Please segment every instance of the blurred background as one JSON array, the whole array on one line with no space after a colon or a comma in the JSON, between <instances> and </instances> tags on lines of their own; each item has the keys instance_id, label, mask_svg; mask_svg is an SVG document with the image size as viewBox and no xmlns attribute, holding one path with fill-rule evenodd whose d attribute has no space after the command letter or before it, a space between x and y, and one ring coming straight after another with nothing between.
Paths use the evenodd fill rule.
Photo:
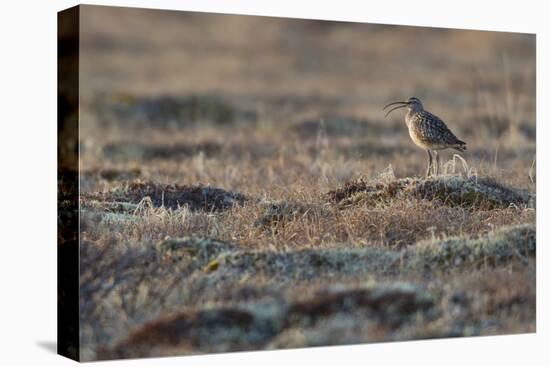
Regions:
<instances>
[{"instance_id":1,"label":"blurred background","mask_svg":"<svg viewBox=\"0 0 550 367\"><path fill-rule=\"evenodd\" d=\"M425 153L410 141L401 111L384 118L382 107L389 102L415 96L421 99L427 109L442 118L469 149L463 156L470 171L498 176L511 184L526 187L533 184L535 149L535 35L323 21L90 6L86 6L81 19L82 168L139 166L142 176L173 182L208 182L240 189L252 181L264 186L316 179L323 183L346 181L358 175L372 176L390 167L397 177L423 174L425 170ZM453 158L449 152L443 160Z\"/></svg>"}]
</instances>

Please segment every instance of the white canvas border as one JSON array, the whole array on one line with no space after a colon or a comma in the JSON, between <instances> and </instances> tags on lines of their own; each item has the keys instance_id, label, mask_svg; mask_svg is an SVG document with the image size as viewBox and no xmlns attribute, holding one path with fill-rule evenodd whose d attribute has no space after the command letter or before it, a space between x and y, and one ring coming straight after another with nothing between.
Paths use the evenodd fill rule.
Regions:
<instances>
[{"instance_id":1,"label":"white canvas border","mask_svg":"<svg viewBox=\"0 0 550 367\"><path fill-rule=\"evenodd\" d=\"M56 337L56 52L56 11L78 4L73 1L38 1L5 2L1 5L2 69L1 87L2 99L0 158L2 162L1 179L3 236L0 260L2 299L0 340L2 365L68 365L74 363L53 353L52 346ZM364 22L537 33L537 164L538 168L537 217L538 244L537 255L537 334L527 335L451 339L288 350L273 352L257 352L108 362L104 365L130 366L139 365L178 366L265 366L298 365L331 366L344 364L449 366L486 365L542 365L546 355L544 345L548 344L548 318L545 310L550 310L547 291L549 251L545 249L545 240L549 238L544 220L548 207L548 174L544 169L548 156L548 148L543 142L550 137L545 121L549 120L549 93L550 37L544 2L463 1L457 2L396 0L389 2L344 1L332 2L305 2L276 0L250 1L241 0L119 1L94 1L95 4L291 17L358 21Z\"/></svg>"}]
</instances>

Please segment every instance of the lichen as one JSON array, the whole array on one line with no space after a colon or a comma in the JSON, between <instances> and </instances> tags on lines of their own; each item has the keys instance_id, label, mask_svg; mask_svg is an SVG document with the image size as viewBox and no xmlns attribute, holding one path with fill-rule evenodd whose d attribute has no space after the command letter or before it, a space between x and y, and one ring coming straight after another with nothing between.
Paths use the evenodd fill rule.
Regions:
<instances>
[{"instance_id":1,"label":"lichen","mask_svg":"<svg viewBox=\"0 0 550 367\"><path fill-rule=\"evenodd\" d=\"M407 250L406 255L409 260L408 267L426 270L447 270L457 267L465 267L496 266L503 265L515 259L524 262L529 258L534 258L536 254L536 229L534 225L518 225L503 228L491 234L474 238L455 237L437 241L423 241L413 246Z\"/></svg>"},{"instance_id":2,"label":"lichen","mask_svg":"<svg viewBox=\"0 0 550 367\"><path fill-rule=\"evenodd\" d=\"M181 207L186 206L191 210L220 211L228 209L235 205L242 205L249 199L244 195L238 192L228 191L219 188L199 185L195 186L180 185L178 184L166 185L148 182L133 181L124 186L114 188L106 192L90 193L82 195L82 202L100 201L103 202L114 202L118 204L127 203L123 205L138 204L145 198L149 198L153 207L164 207L174 209Z\"/></svg>"},{"instance_id":3,"label":"lichen","mask_svg":"<svg viewBox=\"0 0 550 367\"><path fill-rule=\"evenodd\" d=\"M459 176L440 176L431 178L407 178L386 182L371 182L361 179L347 183L342 187L328 192L327 196L330 202L335 203L342 207L353 205L361 205L374 206L380 203L388 203L396 199L414 198L424 200L437 201L444 205L486 209L503 208L513 205L522 206L533 206L533 201L530 194L506 187L489 178L470 177L466 178Z\"/></svg>"},{"instance_id":4,"label":"lichen","mask_svg":"<svg viewBox=\"0 0 550 367\"><path fill-rule=\"evenodd\" d=\"M181 238L168 239L160 241L155 244L155 249L159 260L165 262L176 263L184 261L196 268L203 267L222 253L236 251L238 246L232 244L204 237L185 237Z\"/></svg>"}]
</instances>

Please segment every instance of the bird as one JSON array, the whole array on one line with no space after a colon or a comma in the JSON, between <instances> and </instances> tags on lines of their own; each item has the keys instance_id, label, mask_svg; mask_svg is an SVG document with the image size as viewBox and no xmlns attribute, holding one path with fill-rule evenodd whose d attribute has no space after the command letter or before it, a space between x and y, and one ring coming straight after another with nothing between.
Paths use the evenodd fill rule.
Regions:
<instances>
[{"instance_id":1,"label":"bird","mask_svg":"<svg viewBox=\"0 0 550 367\"><path fill-rule=\"evenodd\" d=\"M442 119L424 109L421 101L416 97L411 97L406 101L398 101L390 103L383 108L384 111L391 106L398 105L387 111L385 118L393 111L402 108L407 108L408 111L405 117L405 122L408 128L409 134L414 143L425 150L428 156L428 167L426 171L426 177L439 174L439 151L450 148L462 152L467 151L466 143L455 136ZM431 150L434 152L436 164L434 168Z\"/></svg>"}]
</instances>

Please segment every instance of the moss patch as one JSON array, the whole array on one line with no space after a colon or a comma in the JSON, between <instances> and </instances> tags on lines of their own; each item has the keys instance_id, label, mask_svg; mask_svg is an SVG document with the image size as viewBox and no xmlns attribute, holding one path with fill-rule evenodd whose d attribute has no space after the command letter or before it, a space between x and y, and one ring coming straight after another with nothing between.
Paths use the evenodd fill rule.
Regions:
<instances>
[{"instance_id":1,"label":"moss patch","mask_svg":"<svg viewBox=\"0 0 550 367\"><path fill-rule=\"evenodd\" d=\"M208 238L194 237L185 237L174 239L168 239L160 241L155 244L155 249L159 259L162 261L167 261L175 263L185 261L197 268L204 266L221 254L227 252L232 252L238 250L237 246L232 244Z\"/></svg>"},{"instance_id":2,"label":"moss patch","mask_svg":"<svg viewBox=\"0 0 550 367\"><path fill-rule=\"evenodd\" d=\"M229 277L238 278L249 276L262 276L280 280L293 279L310 280L320 276L349 276L365 274L377 274L386 275L422 272L446 271L462 267L499 266L515 261L525 262L536 256L536 230L534 225L517 225L503 228L487 235L476 237L454 237L442 240L420 242L401 251L375 247L323 249L309 249L290 251L239 251L222 253L216 260L216 267L211 273L225 279Z\"/></svg>"},{"instance_id":3,"label":"moss patch","mask_svg":"<svg viewBox=\"0 0 550 367\"><path fill-rule=\"evenodd\" d=\"M131 182L127 186L116 188L110 191L101 193L92 193L82 195L83 201L88 201L93 200L107 202L120 202L134 204L139 204L143 199L148 197L154 207L158 207L162 206L173 209L177 209L179 207L188 206L190 210L218 211L228 209L235 205L242 205L248 198L244 195L236 192L228 191L219 188L207 186L191 186L174 184L172 185L165 185L146 182Z\"/></svg>"},{"instance_id":4,"label":"moss patch","mask_svg":"<svg viewBox=\"0 0 550 367\"><path fill-rule=\"evenodd\" d=\"M482 266L497 266L506 264L515 259L526 263L528 258L534 258L536 254L536 230L534 225L520 225L503 228L490 235L473 238L454 237L441 241L429 241L421 242L406 251L409 259L409 266L419 269L430 270L444 270L459 267L467 267L474 268Z\"/></svg>"},{"instance_id":5,"label":"moss patch","mask_svg":"<svg viewBox=\"0 0 550 367\"><path fill-rule=\"evenodd\" d=\"M98 353L99 359L129 357L144 357L159 354L158 348L168 351L172 348L186 348L206 352L220 352L261 348L286 329L298 326L311 325L331 317L336 314L362 314L392 328L412 319L417 312L426 312L433 307L432 296L414 285L402 283L395 284L379 284L367 287L358 287L334 290L329 288L322 289L309 299L293 302L288 300L269 304L256 303L246 307L233 307L209 308L193 311L189 310L163 317L140 326L111 348L101 348Z\"/></svg>"},{"instance_id":6,"label":"moss patch","mask_svg":"<svg viewBox=\"0 0 550 367\"><path fill-rule=\"evenodd\" d=\"M264 212L257 220L255 224L258 226L274 227L275 226L283 225L287 222L295 220L305 216L311 213L322 213L327 211L318 205L312 204L281 201L275 202L264 202Z\"/></svg>"},{"instance_id":7,"label":"moss patch","mask_svg":"<svg viewBox=\"0 0 550 367\"><path fill-rule=\"evenodd\" d=\"M520 206L527 206L532 202L528 193L506 187L489 178L481 178L475 177L465 178L457 176L442 176L433 178L407 178L386 182L370 182L363 179L347 183L342 187L328 192L327 197L331 203L337 203L342 206L355 205L359 204L372 206L382 203L386 203L396 198L403 199L412 198L426 200L436 200L445 205L451 206L472 207L487 209L504 208L512 204Z\"/></svg>"}]
</instances>

